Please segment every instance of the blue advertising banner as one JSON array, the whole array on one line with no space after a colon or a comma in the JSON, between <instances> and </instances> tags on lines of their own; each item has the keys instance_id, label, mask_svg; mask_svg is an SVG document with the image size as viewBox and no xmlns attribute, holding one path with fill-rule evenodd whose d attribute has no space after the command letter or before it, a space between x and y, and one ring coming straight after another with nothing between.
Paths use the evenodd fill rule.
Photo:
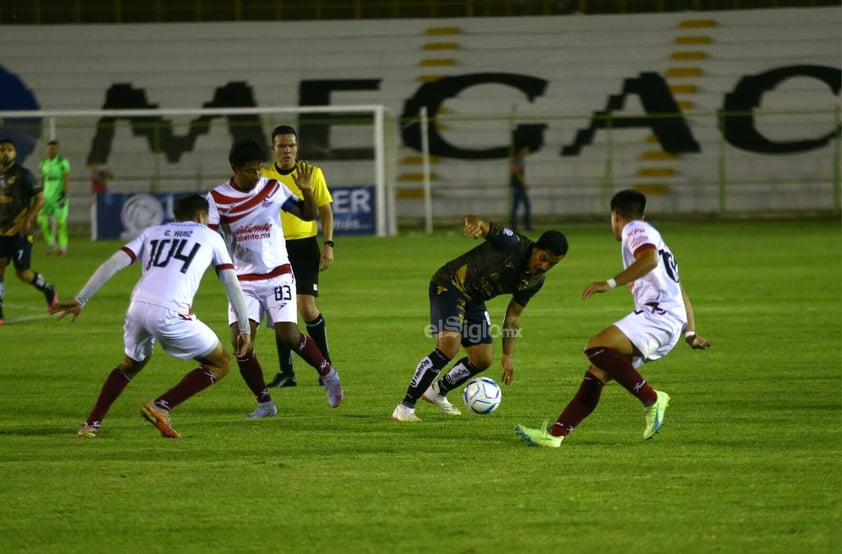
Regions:
<instances>
[{"instance_id":1,"label":"blue advertising banner","mask_svg":"<svg viewBox=\"0 0 842 554\"><path fill-rule=\"evenodd\" d=\"M374 185L366 185L362 186L347 186L329 187L333 200L334 228L334 235L375 235L377 230L376 225L376 197Z\"/></svg>"},{"instance_id":2,"label":"blue advertising banner","mask_svg":"<svg viewBox=\"0 0 842 554\"><path fill-rule=\"evenodd\" d=\"M97 195L92 220L92 240L115 240L128 241L138 236L143 229L173 220L173 204L176 199L191 192L173 192L169 193L109 193ZM376 235L376 204L375 187L371 185L330 187L333 199L334 235Z\"/></svg>"}]
</instances>

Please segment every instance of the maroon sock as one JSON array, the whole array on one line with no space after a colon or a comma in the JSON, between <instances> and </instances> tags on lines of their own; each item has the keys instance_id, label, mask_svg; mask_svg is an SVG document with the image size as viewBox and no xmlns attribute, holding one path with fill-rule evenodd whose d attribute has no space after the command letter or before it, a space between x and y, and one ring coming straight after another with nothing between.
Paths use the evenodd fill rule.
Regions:
<instances>
[{"instance_id":1,"label":"maroon sock","mask_svg":"<svg viewBox=\"0 0 842 554\"><path fill-rule=\"evenodd\" d=\"M319 349L314 340L310 339L307 335L301 333L299 343L295 350L301 357L317 370L320 376L324 377L329 373L331 366Z\"/></svg>"},{"instance_id":2,"label":"maroon sock","mask_svg":"<svg viewBox=\"0 0 842 554\"><path fill-rule=\"evenodd\" d=\"M132 380L119 368L114 368L107 378L103 385L98 398L86 421L87 424L97 425L103 420L113 403Z\"/></svg>"},{"instance_id":3,"label":"maroon sock","mask_svg":"<svg viewBox=\"0 0 842 554\"><path fill-rule=\"evenodd\" d=\"M641 401L646 406L651 405L658 399L654 390L634 367L630 360L617 351L606 347L596 347L584 350L586 357L597 367L606 372L622 386Z\"/></svg>"},{"instance_id":4,"label":"maroon sock","mask_svg":"<svg viewBox=\"0 0 842 554\"><path fill-rule=\"evenodd\" d=\"M216 380L212 372L200 366L190 372L175 386L157 398L154 403L162 408L168 410L172 409L194 395L211 386Z\"/></svg>"},{"instance_id":5,"label":"maroon sock","mask_svg":"<svg viewBox=\"0 0 842 554\"><path fill-rule=\"evenodd\" d=\"M554 436L567 436L582 421L592 413L598 405L604 384L588 371L585 375L578 391L565 408L557 420L549 430L550 434Z\"/></svg>"},{"instance_id":6,"label":"maroon sock","mask_svg":"<svg viewBox=\"0 0 842 554\"><path fill-rule=\"evenodd\" d=\"M237 361L241 376L255 396L258 402L267 402L272 400L272 399L264 380L263 371L256 357L256 353L253 350L242 358L237 357Z\"/></svg>"}]
</instances>

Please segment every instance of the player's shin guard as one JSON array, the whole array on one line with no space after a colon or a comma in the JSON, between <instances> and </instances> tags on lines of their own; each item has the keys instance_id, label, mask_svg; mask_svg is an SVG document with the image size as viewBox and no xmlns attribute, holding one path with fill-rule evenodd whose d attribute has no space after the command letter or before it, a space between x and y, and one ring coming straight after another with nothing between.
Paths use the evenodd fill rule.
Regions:
<instances>
[{"instance_id":1,"label":"player's shin guard","mask_svg":"<svg viewBox=\"0 0 842 554\"><path fill-rule=\"evenodd\" d=\"M325 377L330 371L331 365L319 350L314 341L306 335L302 333L300 337L296 352L308 363L316 369L320 376Z\"/></svg>"},{"instance_id":2,"label":"player's shin guard","mask_svg":"<svg viewBox=\"0 0 842 554\"><path fill-rule=\"evenodd\" d=\"M484 371L471 364L466 356L459 360L445 375L438 383L439 390L439 394L444 395L449 391L468 381L472 377Z\"/></svg>"},{"instance_id":3,"label":"player's shin guard","mask_svg":"<svg viewBox=\"0 0 842 554\"><path fill-rule=\"evenodd\" d=\"M331 364L331 359L327 337L326 324L323 316L320 313L314 320L305 322L308 335L315 341L318 348L326 360Z\"/></svg>"},{"instance_id":4,"label":"player's shin guard","mask_svg":"<svg viewBox=\"0 0 842 554\"><path fill-rule=\"evenodd\" d=\"M424 392L433 382L442 369L449 363L450 359L442 353L439 349L436 349L420 361L411 380L405 396L401 403L412 408Z\"/></svg>"},{"instance_id":5,"label":"player's shin guard","mask_svg":"<svg viewBox=\"0 0 842 554\"><path fill-rule=\"evenodd\" d=\"M280 370L281 373L291 375L294 373L293 364L293 358L292 349L284 343L284 342L279 336L275 335L276 347L278 355Z\"/></svg>"},{"instance_id":6,"label":"player's shin guard","mask_svg":"<svg viewBox=\"0 0 842 554\"><path fill-rule=\"evenodd\" d=\"M253 350L244 357L237 357L237 362L241 376L259 403L268 402L272 400L264 379L262 368L257 360L255 351Z\"/></svg>"},{"instance_id":7,"label":"player's shin guard","mask_svg":"<svg viewBox=\"0 0 842 554\"><path fill-rule=\"evenodd\" d=\"M175 386L154 400L154 403L160 407L168 410L172 409L194 395L211 386L216 380L212 372L201 366L190 372Z\"/></svg>"},{"instance_id":8,"label":"player's shin guard","mask_svg":"<svg viewBox=\"0 0 842 554\"><path fill-rule=\"evenodd\" d=\"M554 436L566 436L580 423L594 411L599 402L604 384L588 371L585 375L578 391L565 408L554 424L548 431Z\"/></svg>"},{"instance_id":9,"label":"player's shin guard","mask_svg":"<svg viewBox=\"0 0 842 554\"><path fill-rule=\"evenodd\" d=\"M623 387L637 398L646 406L653 404L658 399L654 390L634 367L630 359L619 352L607 347L593 347L585 350L585 354L592 364L606 372Z\"/></svg>"},{"instance_id":10,"label":"player's shin guard","mask_svg":"<svg viewBox=\"0 0 842 554\"><path fill-rule=\"evenodd\" d=\"M97 400L85 423L98 425L104 418L110 408L126 387L131 382L131 378L118 368L114 368L107 378L103 385Z\"/></svg>"}]
</instances>

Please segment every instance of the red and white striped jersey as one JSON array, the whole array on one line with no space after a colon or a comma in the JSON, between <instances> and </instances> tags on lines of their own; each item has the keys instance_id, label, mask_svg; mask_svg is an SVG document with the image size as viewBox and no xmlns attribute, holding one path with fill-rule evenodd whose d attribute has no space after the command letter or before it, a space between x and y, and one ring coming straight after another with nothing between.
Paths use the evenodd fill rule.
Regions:
<instances>
[{"instance_id":1,"label":"red and white striped jersey","mask_svg":"<svg viewBox=\"0 0 842 554\"><path fill-rule=\"evenodd\" d=\"M293 211L300 201L286 186L276 180L261 177L254 188L248 191L240 191L229 181L215 188L208 194L209 208L209 228L220 230L233 258L236 272L239 277L247 276L256 277L268 275L278 268L289 263L279 211Z\"/></svg>"}]
</instances>

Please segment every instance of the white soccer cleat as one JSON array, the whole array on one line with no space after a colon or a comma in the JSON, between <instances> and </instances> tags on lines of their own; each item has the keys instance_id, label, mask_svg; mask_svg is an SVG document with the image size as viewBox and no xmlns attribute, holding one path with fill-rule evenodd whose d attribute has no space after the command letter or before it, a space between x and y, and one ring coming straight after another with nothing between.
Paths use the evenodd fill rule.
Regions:
<instances>
[{"instance_id":1,"label":"white soccer cleat","mask_svg":"<svg viewBox=\"0 0 842 554\"><path fill-rule=\"evenodd\" d=\"M325 391L329 405L334 408L340 405L344 398L344 392L341 385L338 372L333 368L331 368L330 372L321 378L324 383Z\"/></svg>"},{"instance_id":2,"label":"white soccer cleat","mask_svg":"<svg viewBox=\"0 0 842 554\"><path fill-rule=\"evenodd\" d=\"M417 422L422 420L414 414L416 409L405 406L401 403L399 403L394 410L392 414L392 419L397 421L408 422Z\"/></svg>"},{"instance_id":3,"label":"white soccer cleat","mask_svg":"<svg viewBox=\"0 0 842 554\"><path fill-rule=\"evenodd\" d=\"M444 396L438 393L440 390L437 382L435 382L422 394L422 399L438 407L445 415L454 416L460 416L462 412Z\"/></svg>"},{"instance_id":4,"label":"white soccer cleat","mask_svg":"<svg viewBox=\"0 0 842 554\"><path fill-rule=\"evenodd\" d=\"M258 419L270 417L273 417L277 415L277 408L273 400L268 402L258 403L257 409L244 417L250 419Z\"/></svg>"}]
</instances>

